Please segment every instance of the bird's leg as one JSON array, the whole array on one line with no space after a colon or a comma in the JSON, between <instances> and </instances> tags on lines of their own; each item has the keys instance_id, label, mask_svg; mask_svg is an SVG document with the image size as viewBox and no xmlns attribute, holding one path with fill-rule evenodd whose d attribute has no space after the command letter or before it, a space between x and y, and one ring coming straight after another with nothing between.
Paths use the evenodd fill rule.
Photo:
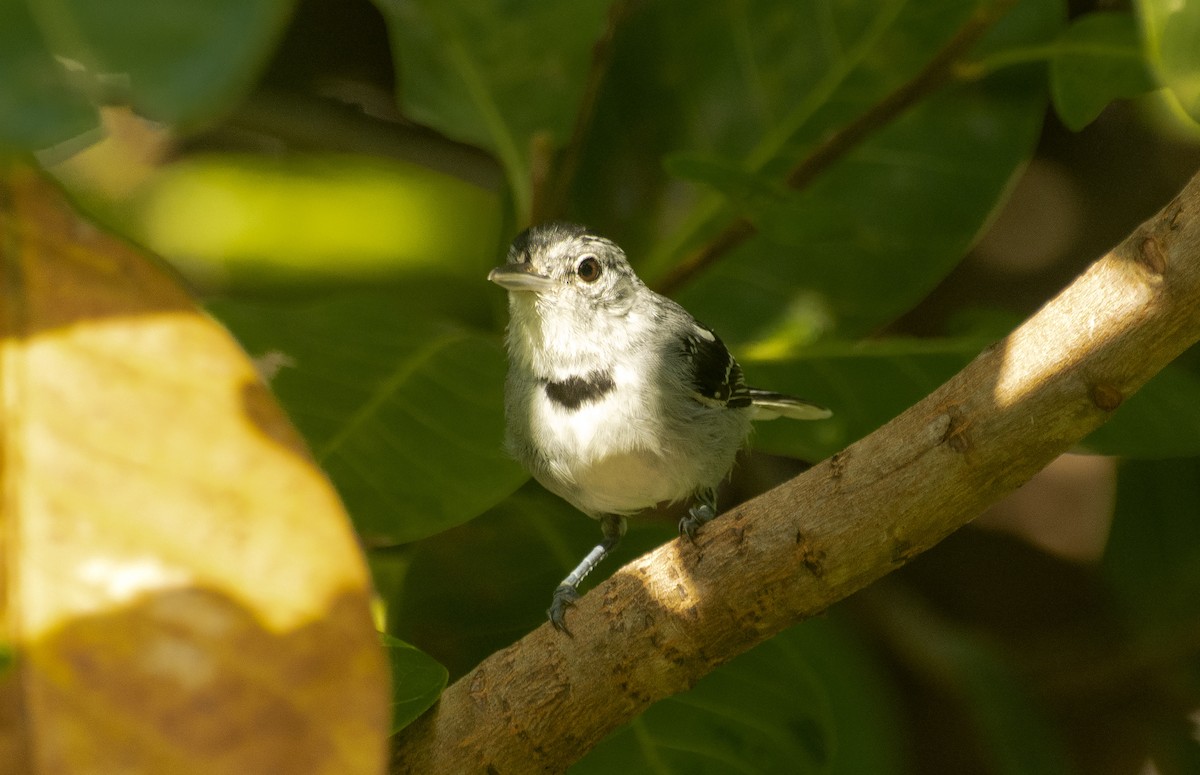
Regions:
<instances>
[{"instance_id":1,"label":"bird's leg","mask_svg":"<svg viewBox=\"0 0 1200 775\"><path fill-rule=\"evenodd\" d=\"M554 627L567 635L571 635L565 623L565 613L579 597L577 586L619 543L626 530L626 519L619 515L603 515L600 520L603 538L555 589L551 605L547 612L550 621Z\"/></svg>"},{"instance_id":2,"label":"bird's leg","mask_svg":"<svg viewBox=\"0 0 1200 775\"><path fill-rule=\"evenodd\" d=\"M697 493L697 502L691 507L686 515L680 519L678 526L680 535L685 537L694 544L696 533L700 527L716 517L716 493L714 488Z\"/></svg>"}]
</instances>

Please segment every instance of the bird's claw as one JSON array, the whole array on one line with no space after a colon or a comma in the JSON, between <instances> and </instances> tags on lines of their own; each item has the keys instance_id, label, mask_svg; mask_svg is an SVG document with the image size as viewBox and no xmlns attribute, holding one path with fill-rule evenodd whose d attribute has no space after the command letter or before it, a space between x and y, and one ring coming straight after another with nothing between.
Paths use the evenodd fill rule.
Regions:
<instances>
[{"instance_id":1,"label":"bird's claw","mask_svg":"<svg viewBox=\"0 0 1200 775\"><path fill-rule=\"evenodd\" d=\"M701 526L715 518L716 514L712 506L701 503L691 507L686 515L680 519L678 526L680 535L687 538L694 546L696 542L696 533Z\"/></svg>"},{"instance_id":2,"label":"bird's claw","mask_svg":"<svg viewBox=\"0 0 1200 775\"><path fill-rule=\"evenodd\" d=\"M553 627L568 636L573 637L565 622L565 616L568 609L573 606L580 596L576 588L566 583L556 588L553 594L552 604L547 611L547 615Z\"/></svg>"}]
</instances>

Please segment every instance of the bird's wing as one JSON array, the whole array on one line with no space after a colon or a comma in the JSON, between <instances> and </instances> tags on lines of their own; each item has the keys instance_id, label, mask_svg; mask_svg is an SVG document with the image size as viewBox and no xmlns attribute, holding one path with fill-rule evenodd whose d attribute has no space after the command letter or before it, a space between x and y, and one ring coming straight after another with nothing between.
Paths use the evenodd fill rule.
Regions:
<instances>
[{"instance_id":1,"label":"bird's wing","mask_svg":"<svg viewBox=\"0 0 1200 775\"><path fill-rule=\"evenodd\" d=\"M691 365L691 384L694 397L702 403L720 407L741 408L750 407L752 402L750 393L744 382L741 367L717 335L705 326L697 322L684 340L685 353Z\"/></svg>"},{"instance_id":2,"label":"bird's wing","mask_svg":"<svg viewBox=\"0 0 1200 775\"><path fill-rule=\"evenodd\" d=\"M829 409L801 398L780 393L746 387L740 366L717 335L703 324L695 322L694 329L685 339L685 351L691 362L693 395L700 402L711 406L734 408L752 408L751 420L767 420L779 417L802 420L815 420L828 418L833 414Z\"/></svg>"}]
</instances>

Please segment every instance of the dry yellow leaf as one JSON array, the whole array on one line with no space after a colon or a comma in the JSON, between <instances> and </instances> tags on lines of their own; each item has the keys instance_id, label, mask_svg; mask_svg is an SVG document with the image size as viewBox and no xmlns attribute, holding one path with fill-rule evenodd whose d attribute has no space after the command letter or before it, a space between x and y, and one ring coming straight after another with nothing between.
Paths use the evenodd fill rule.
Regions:
<instances>
[{"instance_id":1,"label":"dry yellow leaf","mask_svg":"<svg viewBox=\"0 0 1200 775\"><path fill-rule=\"evenodd\" d=\"M0 178L0 369L3 494L0 529L0 773L336 773L340 775L381 772L388 721L389 680L368 610L369 580L347 519L332 488L234 341L221 326L201 312L166 271L136 250L77 217L58 191L28 168L16 167Z\"/></svg>"}]
</instances>

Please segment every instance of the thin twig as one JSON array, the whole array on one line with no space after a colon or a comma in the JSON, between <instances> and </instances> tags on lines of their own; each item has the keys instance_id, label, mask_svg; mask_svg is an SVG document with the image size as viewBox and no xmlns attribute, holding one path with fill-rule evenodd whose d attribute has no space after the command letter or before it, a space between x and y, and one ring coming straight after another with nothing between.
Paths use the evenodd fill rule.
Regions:
<instances>
[{"instance_id":1,"label":"thin twig","mask_svg":"<svg viewBox=\"0 0 1200 775\"><path fill-rule=\"evenodd\" d=\"M953 79L958 66L975 43L1015 5L1015 0L998 0L992 4L978 9L916 75L869 108L857 118L835 131L794 167L785 178L787 186L794 190L802 190L808 186L822 173L871 135L887 126L906 111ZM677 291L717 261L757 233L757 229L749 219L742 217L736 219L707 242L685 257L654 284L656 291L669 295Z\"/></svg>"},{"instance_id":2,"label":"thin twig","mask_svg":"<svg viewBox=\"0 0 1200 775\"><path fill-rule=\"evenodd\" d=\"M613 41L618 28L630 11L633 0L621 0L610 6L605 29L593 45L591 62L570 138L558 157L557 162L539 185L534 185L531 209L531 223L539 223L563 217L571 184L578 169L583 148L612 58Z\"/></svg>"}]
</instances>

